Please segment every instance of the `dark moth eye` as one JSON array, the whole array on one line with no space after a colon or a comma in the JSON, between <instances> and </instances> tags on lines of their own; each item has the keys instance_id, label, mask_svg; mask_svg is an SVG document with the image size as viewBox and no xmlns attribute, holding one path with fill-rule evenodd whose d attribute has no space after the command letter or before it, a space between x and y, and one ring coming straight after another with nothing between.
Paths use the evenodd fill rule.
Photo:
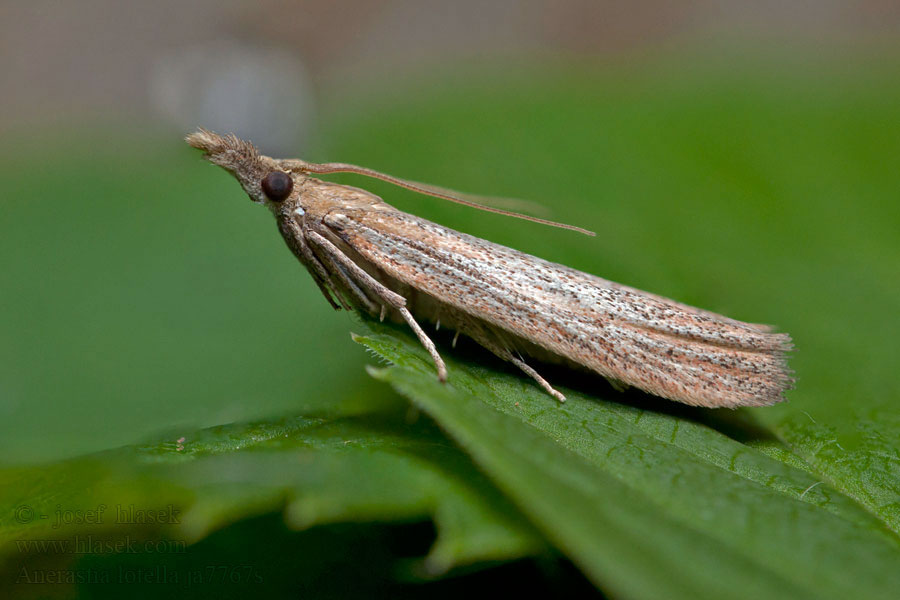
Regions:
<instances>
[{"instance_id":1,"label":"dark moth eye","mask_svg":"<svg viewBox=\"0 0 900 600\"><path fill-rule=\"evenodd\" d=\"M281 171L272 171L265 176L261 183L262 188L266 196L271 200L275 202L281 202L289 196L292 190L293 185L293 181L290 175Z\"/></svg>"}]
</instances>

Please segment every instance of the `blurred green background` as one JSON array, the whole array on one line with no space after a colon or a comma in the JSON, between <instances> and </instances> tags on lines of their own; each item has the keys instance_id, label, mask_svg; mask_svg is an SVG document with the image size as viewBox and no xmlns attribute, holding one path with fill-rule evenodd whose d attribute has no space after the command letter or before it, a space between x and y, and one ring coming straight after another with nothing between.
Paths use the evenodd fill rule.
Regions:
<instances>
[{"instance_id":1,"label":"blurred green background","mask_svg":"<svg viewBox=\"0 0 900 600\"><path fill-rule=\"evenodd\" d=\"M84 11L42 2L3 5L5 107L0 140L0 462L10 466L60 459L217 425L299 414L363 413L396 397L363 371L372 360L349 337L356 324L347 314L333 312L282 241L268 212L252 204L227 174L205 163L180 138L196 126L240 132L269 154L358 163L400 176L479 194L519 197L548 206L551 218L596 230L596 239L488 215L350 176L336 179L372 190L400 208L460 230L623 283L745 320L771 323L795 337L797 385L785 405L752 412L762 425L773 427L806 412L833 427L845 447L866 442L858 421L898 425L897 321L900 304L900 54L898 13L886 3L835 3L828 8L667 7L653 3L632 12L572 1L511 3L349 2L333 9L320 2L161 4L152 10L94 1ZM48 40L37 49L28 39Z\"/></svg>"}]
</instances>

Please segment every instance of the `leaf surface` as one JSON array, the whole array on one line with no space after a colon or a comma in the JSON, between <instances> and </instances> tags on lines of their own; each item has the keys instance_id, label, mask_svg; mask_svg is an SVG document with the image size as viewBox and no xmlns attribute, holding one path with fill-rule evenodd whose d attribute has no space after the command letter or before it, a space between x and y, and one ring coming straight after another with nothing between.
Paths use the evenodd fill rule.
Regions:
<instances>
[{"instance_id":1,"label":"leaf surface","mask_svg":"<svg viewBox=\"0 0 900 600\"><path fill-rule=\"evenodd\" d=\"M487 359L488 366L449 360L451 384L438 383L427 357L411 337L374 323L377 333L357 339L396 366L370 370L375 377L388 382L434 418L474 459L549 539L585 570L601 588L629 597L816 598L890 598L900 586L900 548L896 535L862 506L816 476L721 433L711 424L751 434L755 429L735 422L734 415L706 410L673 408L639 394L615 395L600 380L593 384L606 391L598 396L564 388L568 401L559 405L531 383ZM773 438L763 441L770 448L781 447Z\"/></svg>"}]
</instances>

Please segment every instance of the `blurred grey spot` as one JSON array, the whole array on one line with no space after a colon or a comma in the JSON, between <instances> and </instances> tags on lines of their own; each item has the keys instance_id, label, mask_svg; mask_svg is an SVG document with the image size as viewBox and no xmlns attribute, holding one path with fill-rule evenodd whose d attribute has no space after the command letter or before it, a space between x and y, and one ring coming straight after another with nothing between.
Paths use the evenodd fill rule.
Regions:
<instances>
[{"instance_id":1,"label":"blurred grey spot","mask_svg":"<svg viewBox=\"0 0 900 600\"><path fill-rule=\"evenodd\" d=\"M305 149L314 120L313 94L309 77L301 60L292 52L281 49L247 45L231 41L219 41L182 48L158 59L150 79L150 93L154 107L162 117L187 132L201 126L219 133L234 133L257 144L264 153L277 156L297 155Z\"/></svg>"}]
</instances>

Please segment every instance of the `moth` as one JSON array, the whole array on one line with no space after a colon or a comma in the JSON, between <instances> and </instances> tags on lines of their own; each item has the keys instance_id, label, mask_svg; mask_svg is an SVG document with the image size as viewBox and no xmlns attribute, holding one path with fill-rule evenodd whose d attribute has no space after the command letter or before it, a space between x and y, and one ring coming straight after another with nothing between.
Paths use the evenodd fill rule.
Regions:
<instances>
[{"instance_id":1,"label":"moth","mask_svg":"<svg viewBox=\"0 0 900 600\"><path fill-rule=\"evenodd\" d=\"M589 233L581 229L486 206L465 195L344 163L312 163L296 159L276 159L260 154L254 145L233 135L223 136L201 129L185 138L188 144L205 152L205 158L234 175L252 201L266 206L274 213L281 235L334 309L356 310L407 324L432 358L441 382L448 378L444 361L420 323L427 322L455 330L453 346L461 333L519 369L560 402L566 399L527 362L556 363L591 371L608 379L617 389L632 386L660 397L696 406L711 407L763 406L782 401L793 380L785 360L792 341L786 333L773 333L768 326L743 322L623 285L462 233L394 208L369 191L316 179L315 174L349 172L380 179L421 193L479 208Z\"/></svg>"}]
</instances>

